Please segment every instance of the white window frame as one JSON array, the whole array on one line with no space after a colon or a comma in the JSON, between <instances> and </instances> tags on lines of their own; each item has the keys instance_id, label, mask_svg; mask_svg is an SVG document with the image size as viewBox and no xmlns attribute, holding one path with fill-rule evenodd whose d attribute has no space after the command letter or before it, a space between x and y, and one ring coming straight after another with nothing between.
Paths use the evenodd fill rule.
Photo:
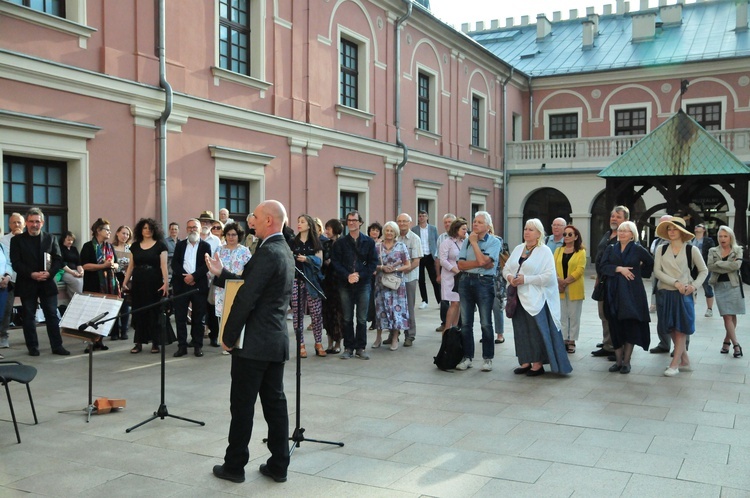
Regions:
<instances>
[{"instance_id":1,"label":"white window frame","mask_svg":"<svg viewBox=\"0 0 750 498\"><path fill-rule=\"evenodd\" d=\"M0 1L0 16L7 16L26 21L34 24L52 29L78 37L79 41L79 47L83 49L87 49L87 41L97 30L86 25L87 21L87 0L65 0L65 9L66 17L62 18L38 10L4 1Z\"/></svg>"},{"instance_id":2,"label":"white window frame","mask_svg":"<svg viewBox=\"0 0 750 498\"><path fill-rule=\"evenodd\" d=\"M358 194L358 210L364 219L369 219L370 182L376 176L376 172L342 166L334 166L334 171L337 177L337 192L336 197L337 201L337 214L340 209L339 205L342 191L354 193Z\"/></svg>"},{"instance_id":3,"label":"white window frame","mask_svg":"<svg viewBox=\"0 0 750 498\"><path fill-rule=\"evenodd\" d=\"M469 190L470 197L470 201L469 212L471 212L471 207L476 204L481 206L480 211L487 211L487 202L490 195L491 191L485 189L470 187ZM468 220L470 224L474 220Z\"/></svg>"},{"instance_id":4,"label":"white window frame","mask_svg":"<svg viewBox=\"0 0 750 498\"><path fill-rule=\"evenodd\" d=\"M266 38L265 34L266 2L262 0L248 0L249 5L250 31L250 54L249 75L238 73L220 67L220 23L219 2L215 1L214 27L215 29L214 64L211 68L214 79L214 85L219 86L222 80L243 85L260 90L261 99L265 97L265 92L273 85L266 80Z\"/></svg>"},{"instance_id":5,"label":"white window frame","mask_svg":"<svg viewBox=\"0 0 750 498\"><path fill-rule=\"evenodd\" d=\"M549 133L549 117L552 116L564 114L570 114L574 113L578 115L577 138L581 137L582 120L583 110L580 106L575 108L567 108L544 110L543 112L544 126L544 140L550 140ZM567 140L573 139L571 138Z\"/></svg>"},{"instance_id":6,"label":"white window frame","mask_svg":"<svg viewBox=\"0 0 750 498\"><path fill-rule=\"evenodd\" d=\"M336 62L337 78L336 93L337 111L342 112L369 119L371 119L370 110L370 81L371 77L370 62L370 39L343 26L339 25L337 27ZM342 38L343 39L357 45L358 67L358 87L357 92L358 108L353 108L342 104L340 93L340 83L341 63L340 59Z\"/></svg>"},{"instance_id":7,"label":"white window frame","mask_svg":"<svg viewBox=\"0 0 750 498\"><path fill-rule=\"evenodd\" d=\"M431 220L431 224L436 225L436 217L439 212L439 207L438 203L439 197L439 192L443 185L442 183L429 180L415 179L414 181L415 195L415 210L414 212L418 214L419 205L418 204L419 198L427 201L429 206L428 211Z\"/></svg>"},{"instance_id":8,"label":"white window frame","mask_svg":"<svg viewBox=\"0 0 750 498\"><path fill-rule=\"evenodd\" d=\"M471 90L471 97L469 100L469 143L471 148L477 149L483 151L488 151L487 140L488 102L487 95L484 94L475 90ZM473 116L473 102L474 98L478 98L480 102L479 115L479 145L473 145L472 140Z\"/></svg>"},{"instance_id":9,"label":"white window frame","mask_svg":"<svg viewBox=\"0 0 750 498\"><path fill-rule=\"evenodd\" d=\"M439 101L437 88L438 80L438 74L430 68L417 63L417 75L415 87L415 102L417 103L415 111L415 131L417 134L422 133L429 134L431 139L436 135L439 135L438 118L439 107L438 102ZM428 129L424 130L419 127L419 77L422 74L429 78L429 114Z\"/></svg>"},{"instance_id":10,"label":"white window frame","mask_svg":"<svg viewBox=\"0 0 750 498\"><path fill-rule=\"evenodd\" d=\"M215 176L214 185L215 190L214 197L216 206L219 202L219 195L220 179L226 179L248 181L248 208L250 213L260 202L265 201L265 169L276 156L246 150L236 149L215 145L209 145L210 156L214 159Z\"/></svg>"},{"instance_id":11,"label":"white window frame","mask_svg":"<svg viewBox=\"0 0 750 498\"><path fill-rule=\"evenodd\" d=\"M721 131L726 131L727 98L726 96L716 96L712 97L708 97L687 99L682 99L682 107L687 115L687 105L720 103L722 108L721 113Z\"/></svg>"},{"instance_id":12,"label":"white window frame","mask_svg":"<svg viewBox=\"0 0 750 498\"><path fill-rule=\"evenodd\" d=\"M639 110L645 108L646 110L646 134L650 133L651 129L652 107L652 102L635 102L637 103L615 104L609 106L610 134L611 137L615 137L616 119L616 112L624 110ZM580 120L579 122L579 137L580 135Z\"/></svg>"}]
</instances>

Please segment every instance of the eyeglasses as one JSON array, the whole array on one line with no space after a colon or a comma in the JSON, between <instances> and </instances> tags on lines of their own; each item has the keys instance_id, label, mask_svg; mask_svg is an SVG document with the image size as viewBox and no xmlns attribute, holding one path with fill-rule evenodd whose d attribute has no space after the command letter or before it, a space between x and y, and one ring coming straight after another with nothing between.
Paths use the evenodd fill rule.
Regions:
<instances>
[{"instance_id":1,"label":"eyeglasses","mask_svg":"<svg viewBox=\"0 0 750 498\"><path fill-rule=\"evenodd\" d=\"M567 232L563 234L563 236L570 237L576 236L575 235L575 233L571 232Z\"/></svg>"},{"instance_id":2,"label":"eyeglasses","mask_svg":"<svg viewBox=\"0 0 750 498\"><path fill-rule=\"evenodd\" d=\"M359 223L359 220L357 219L346 219L347 223Z\"/></svg>"},{"instance_id":3,"label":"eyeglasses","mask_svg":"<svg viewBox=\"0 0 750 498\"><path fill-rule=\"evenodd\" d=\"M210 229L213 230L220 230L223 229L219 226L214 226Z\"/></svg>"}]
</instances>

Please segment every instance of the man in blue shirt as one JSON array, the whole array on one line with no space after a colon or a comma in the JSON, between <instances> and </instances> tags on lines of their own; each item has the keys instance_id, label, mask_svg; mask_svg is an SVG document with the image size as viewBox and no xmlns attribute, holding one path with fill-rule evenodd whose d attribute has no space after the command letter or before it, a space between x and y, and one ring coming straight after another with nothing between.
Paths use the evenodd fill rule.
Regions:
<instances>
[{"instance_id":1,"label":"man in blue shirt","mask_svg":"<svg viewBox=\"0 0 750 498\"><path fill-rule=\"evenodd\" d=\"M466 239L460 251L457 264L462 273L459 285L459 290L464 352L464 358L455 369L462 370L471 369L475 346L473 334L474 308L478 308L482 333L482 350L483 362L482 371L491 371L494 354L494 338L492 308L495 296L494 279L501 246L500 241L488 232L492 222L490 214L485 211L478 211L474 217L471 234Z\"/></svg>"}]
</instances>

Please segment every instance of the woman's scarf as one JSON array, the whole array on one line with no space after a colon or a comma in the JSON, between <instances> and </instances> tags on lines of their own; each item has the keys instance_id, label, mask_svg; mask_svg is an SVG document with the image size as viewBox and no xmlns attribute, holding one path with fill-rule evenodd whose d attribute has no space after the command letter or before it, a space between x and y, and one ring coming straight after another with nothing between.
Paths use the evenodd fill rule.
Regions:
<instances>
[{"instance_id":1,"label":"woman's scarf","mask_svg":"<svg viewBox=\"0 0 750 498\"><path fill-rule=\"evenodd\" d=\"M98 270L97 272L99 280L99 288L101 293L120 296L119 283L113 269ZM91 240L95 250L97 260L97 264L103 264L109 260L115 260L114 248L110 243L106 242L102 244L99 244L96 239Z\"/></svg>"}]
</instances>

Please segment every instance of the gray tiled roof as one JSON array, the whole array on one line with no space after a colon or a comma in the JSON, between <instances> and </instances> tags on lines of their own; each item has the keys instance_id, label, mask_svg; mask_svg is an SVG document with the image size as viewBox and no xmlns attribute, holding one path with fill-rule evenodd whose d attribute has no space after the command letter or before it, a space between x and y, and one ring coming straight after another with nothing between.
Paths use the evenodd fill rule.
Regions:
<instances>
[{"instance_id":1,"label":"gray tiled roof","mask_svg":"<svg viewBox=\"0 0 750 498\"><path fill-rule=\"evenodd\" d=\"M605 169L599 173L599 177L620 177L718 175L750 174L750 168L741 161L695 121L681 110L642 139Z\"/></svg>"},{"instance_id":2,"label":"gray tiled roof","mask_svg":"<svg viewBox=\"0 0 750 498\"><path fill-rule=\"evenodd\" d=\"M657 29L655 37L651 40L632 44L632 14L621 15L613 14L600 16L597 36L591 50L583 50L582 23L586 18L553 22L551 34L537 42L536 24L473 32L469 33L471 37L499 58L531 76L544 76L568 74L666 64L682 63L707 59L716 60L750 56L750 34L748 30L736 31L736 9L734 0L715 0L683 5L682 24ZM499 2L496 8L501 14L502 8ZM659 22L658 9L650 9L656 13Z\"/></svg>"}]
</instances>

